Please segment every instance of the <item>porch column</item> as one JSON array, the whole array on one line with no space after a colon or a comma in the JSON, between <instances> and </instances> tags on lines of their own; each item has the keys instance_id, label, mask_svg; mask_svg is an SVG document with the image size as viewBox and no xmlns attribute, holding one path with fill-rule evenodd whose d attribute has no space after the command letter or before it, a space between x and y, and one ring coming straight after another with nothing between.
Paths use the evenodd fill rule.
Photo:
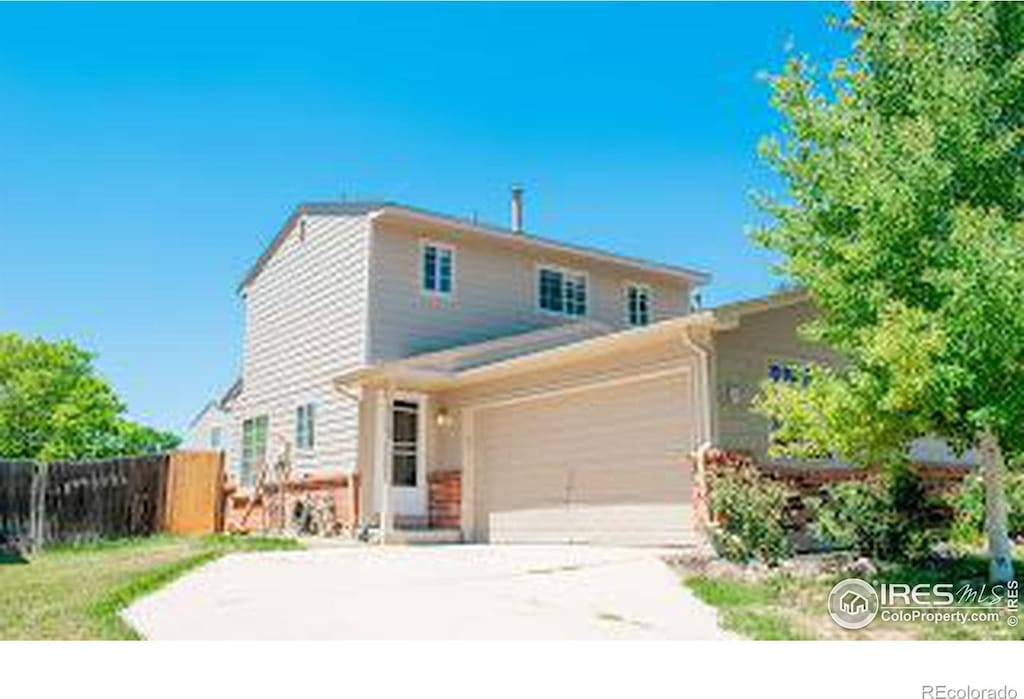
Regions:
<instances>
[{"instance_id":1,"label":"porch column","mask_svg":"<svg viewBox=\"0 0 1024 699\"><path fill-rule=\"evenodd\" d=\"M473 541L475 525L475 465L473 459L474 440L473 429L473 411L468 408L462 408L459 412L459 423L461 431L461 485L460 522L462 531L463 541L468 542Z\"/></svg>"},{"instance_id":2,"label":"porch column","mask_svg":"<svg viewBox=\"0 0 1024 699\"><path fill-rule=\"evenodd\" d=\"M393 528L393 516L391 504L391 443L389 414L392 401L392 391L386 388L378 388L375 392L374 449L374 468L380 519L380 544L387 543Z\"/></svg>"}]
</instances>

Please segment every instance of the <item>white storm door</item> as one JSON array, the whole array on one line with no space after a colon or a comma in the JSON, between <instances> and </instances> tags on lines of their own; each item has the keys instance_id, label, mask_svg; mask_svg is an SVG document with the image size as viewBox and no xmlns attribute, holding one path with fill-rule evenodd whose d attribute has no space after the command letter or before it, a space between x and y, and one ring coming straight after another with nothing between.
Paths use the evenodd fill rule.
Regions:
<instances>
[{"instance_id":1,"label":"white storm door","mask_svg":"<svg viewBox=\"0 0 1024 699\"><path fill-rule=\"evenodd\" d=\"M425 399L413 396L401 396L394 399L391 406L392 486L394 512L398 515L426 517L427 513L427 494L424 453L425 429Z\"/></svg>"}]
</instances>

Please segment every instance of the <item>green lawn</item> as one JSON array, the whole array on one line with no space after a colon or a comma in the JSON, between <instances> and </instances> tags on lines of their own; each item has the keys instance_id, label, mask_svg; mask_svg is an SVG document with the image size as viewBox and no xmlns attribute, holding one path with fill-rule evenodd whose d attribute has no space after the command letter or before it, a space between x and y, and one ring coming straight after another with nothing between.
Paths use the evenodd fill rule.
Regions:
<instances>
[{"instance_id":1,"label":"green lawn","mask_svg":"<svg viewBox=\"0 0 1024 699\"><path fill-rule=\"evenodd\" d=\"M81 546L49 549L26 559L9 556L0 557L0 639L137 639L138 635L117 614L135 599L167 583L186 572L229 552L300 548L293 540L230 536L184 537L157 536L152 538L114 541Z\"/></svg>"},{"instance_id":2,"label":"green lawn","mask_svg":"<svg viewBox=\"0 0 1024 699\"><path fill-rule=\"evenodd\" d=\"M1011 626L1006 615L999 622L969 623L890 622L877 619L863 630L846 631L833 623L826 610L827 598L832 586L847 575L798 575L777 570L755 580L729 574L697 572L683 568L679 570L684 582L699 598L718 609L720 622L724 628L745 637L761 640L792 640L815 639L867 640L887 639L1024 640L1024 626ZM943 582L958 585L969 582L978 587L985 582L987 563L983 556L967 556L943 566L920 567L884 565L873 579L877 582L898 582L911 584ZM1018 574L1024 573L1024 549L1016 562Z\"/></svg>"}]
</instances>

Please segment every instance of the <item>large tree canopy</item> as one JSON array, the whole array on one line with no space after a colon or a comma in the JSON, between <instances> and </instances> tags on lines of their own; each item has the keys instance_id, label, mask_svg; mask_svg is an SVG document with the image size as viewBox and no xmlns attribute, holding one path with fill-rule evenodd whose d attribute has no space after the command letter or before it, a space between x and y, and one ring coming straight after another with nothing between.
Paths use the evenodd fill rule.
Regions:
<instances>
[{"instance_id":1,"label":"large tree canopy","mask_svg":"<svg viewBox=\"0 0 1024 699\"><path fill-rule=\"evenodd\" d=\"M41 460L91 458L151 453L174 448L179 442L175 435L155 430L124 419L125 407L108 384L95 373L91 355L69 342L47 342L41 339L25 339L13 333L0 333L0 458Z\"/></svg>"},{"instance_id":2,"label":"large tree canopy","mask_svg":"<svg viewBox=\"0 0 1024 699\"><path fill-rule=\"evenodd\" d=\"M768 390L760 407L780 421L779 443L792 453L829 452L860 464L905 459L911 439L939 434L960 449L977 446L999 458L1024 455L1024 6L1017 3L857 3L841 24L854 39L851 56L834 64L824 80L805 57L793 57L772 81L773 103L784 118L784 133L763 143L762 154L787 184L786 197L759 199L772 221L755 235L760 243L782 255L781 272L807 289L822 313L806 330L810 337L838 349L850 362L843 369L819 369L805 391L784 387Z\"/></svg>"}]
</instances>

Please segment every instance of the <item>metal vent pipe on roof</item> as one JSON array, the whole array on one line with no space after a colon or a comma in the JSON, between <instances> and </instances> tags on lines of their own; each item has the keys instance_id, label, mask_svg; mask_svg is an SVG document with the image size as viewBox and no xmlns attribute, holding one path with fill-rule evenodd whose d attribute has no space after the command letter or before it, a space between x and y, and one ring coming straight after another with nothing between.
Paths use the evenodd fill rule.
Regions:
<instances>
[{"instance_id":1,"label":"metal vent pipe on roof","mask_svg":"<svg viewBox=\"0 0 1024 699\"><path fill-rule=\"evenodd\" d=\"M519 185L513 185L511 189L511 228L514 233L524 233L523 224L524 217L523 204L524 188Z\"/></svg>"}]
</instances>

